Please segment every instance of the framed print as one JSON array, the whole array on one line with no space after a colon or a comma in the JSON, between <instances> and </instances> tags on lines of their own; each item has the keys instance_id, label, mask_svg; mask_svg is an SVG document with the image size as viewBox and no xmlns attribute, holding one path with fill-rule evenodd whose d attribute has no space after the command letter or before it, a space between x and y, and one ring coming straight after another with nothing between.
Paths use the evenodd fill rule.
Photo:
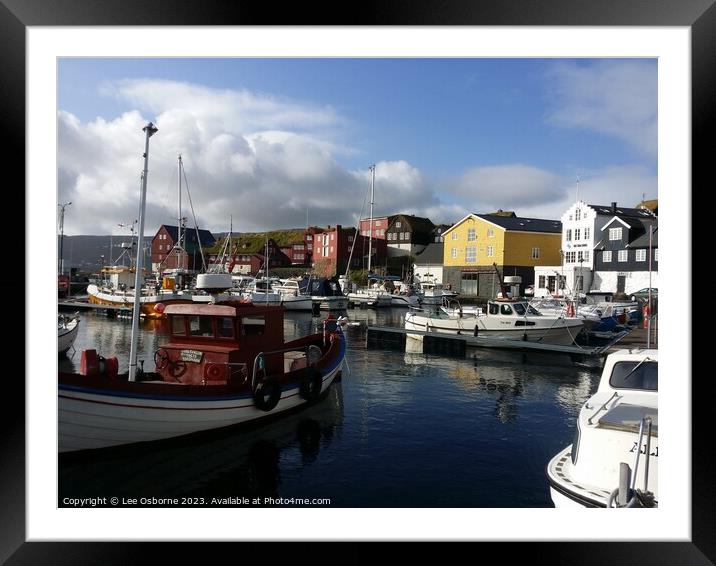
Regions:
<instances>
[{"instance_id":1,"label":"framed print","mask_svg":"<svg viewBox=\"0 0 716 566\"><path fill-rule=\"evenodd\" d=\"M537 562L714 562L713 494L703 402L710 390L706 379L692 379L691 213L692 179L703 178L707 161L703 138L712 121L715 8L709 0L689 4L661 1L647 7L634 2L579 6L558 0L539 3L514 2L483 8L456 1L436 10L427 3L363 5L354 22L334 20L290 7L278 16L251 6L183 5L169 11L158 3L109 6L88 2L5 2L0 8L2 66L7 81L1 96L8 170L19 171L26 192L6 190L8 211L26 211L24 299L7 301L24 307L26 380L8 374L0 494L4 507L0 556L10 564L139 561L145 541L238 542L250 559L269 548L286 558L297 546L271 542L488 542L511 553L515 547ZM432 215L449 229L470 211L475 185L490 187L478 206L516 217L560 218L564 199L639 200L660 196L665 224L660 338L664 338L662 392L663 441L660 508L635 512L554 510L546 477L539 494L518 476L543 477L545 453L553 450L598 379L587 373L580 390L560 373L502 380L487 376L480 362L434 370L401 355L350 357L336 413L297 421L299 436L259 438L230 466L222 458L239 444L219 439L189 461L181 451L122 453L65 466L55 450L57 423L42 420L57 410L54 371L43 380L48 336L41 323L56 306L42 292L54 234L49 227L59 202L72 235L108 233L127 218L134 239L135 186L148 181L168 195L163 203L150 196L146 234L153 237L164 209L175 212L175 177L161 172L175 156L160 137L176 139L165 123L195 135L180 150L178 227L194 210L213 233L262 233L290 226L327 226L323 235L371 216L367 275L375 252L373 203L383 198L386 241L408 238L394 223ZM280 485L334 502L326 507L249 504L250 495L281 497ZM102 479L124 474L165 476L148 488L110 493ZM156 122L160 134L133 153L123 136L139 123ZM198 182L216 191L208 212L180 195ZM163 558L198 558L201 547L160 544ZM461 436L473 426L494 435L474 444L444 426L457 420ZM142 171L139 161L108 169L109 163L147 152L156 160ZM484 282L464 269L452 286L479 290ZM433 386L446 397L429 400L416 383L430 384L436 371L444 374ZM184 346L181 364L202 364L206 353ZM352 551L365 562L382 548L364 543ZM491 401L471 414L459 406L482 395ZM495 250L477 246L460 251L467 262ZM105 326L96 325L93 339L122 341ZM371 366L397 378L375 381L360 369ZM203 505L206 483L216 490L216 505ZM465 131L449 130L442 105L451 107L448 123L464 122ZM242 203L233 217L227 196L241 193ZM114 178L117 171L138 177L131 187ZM489 97L496 83L484 77L503 77L500 96ZM269 238L264 248L238 255L264 254L268 278ZM516 185L526 186L546 202L532 201ZM550 126L535 134L527 126L531 119ZM333 240L321 237L322 254L332 253ZM514 157L491 150L500 145L514 148ZM275 237L275 255L289 252ZM371 386L352 389L357 375ZM567 176L587 172L568 188ZM450 467L454 477L429 471ZM464 98L443 95L464 88ZM400 396L424 397L422 405ZM175 498L203 504L181 506ZM532 259L545 252L532 245ZM320 324L307 315L306 328Z\"/></svg>"}]
</instances>

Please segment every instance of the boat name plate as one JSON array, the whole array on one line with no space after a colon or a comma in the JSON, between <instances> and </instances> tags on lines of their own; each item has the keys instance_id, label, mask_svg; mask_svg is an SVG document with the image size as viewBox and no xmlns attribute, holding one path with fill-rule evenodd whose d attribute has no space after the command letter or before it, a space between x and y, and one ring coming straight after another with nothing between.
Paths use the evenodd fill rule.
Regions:
<instances>
[{"instance_id":1,"label":"boat name plate","mask_svg":"<svg viewBox=\"0 0 716 566\"><path fill-rule=\"evenodd\" d=\"M180 353L180 357L182 361L189 362L194 362L198 363L202 361L203 352L195 350L182 350Z\"/></svg>"}]
</instances>

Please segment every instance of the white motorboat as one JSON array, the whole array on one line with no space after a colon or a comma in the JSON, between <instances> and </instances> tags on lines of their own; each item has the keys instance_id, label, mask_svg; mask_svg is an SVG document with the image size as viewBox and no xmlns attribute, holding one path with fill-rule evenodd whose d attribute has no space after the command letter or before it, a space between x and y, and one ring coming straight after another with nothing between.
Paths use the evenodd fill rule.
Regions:
<instances>
[{"instance_id":1,"label":"white motorboat","mask_svg":"<svg viewBox=\"0 0 716 566\"><path fill-rule=\"evenodd\" d=\"M458 334L544 343L548 344L571 345L583 327L582 319L559 316L545 316L534 309L525 301L510 299L496 299L488 301L486 312L469 312L459 310L451 312L441 311L437 314L429 314L421 312L407 313L405 317L405 327L410 337L422 339L422 335L410 334L409 330L450 334Z\"/></svg>"},{"instance_id":2,"label":"white motorboat","mask_svg":"<svg viewBox=\"0 0 716 566\"><path fill-rule=\"evenodd\" d=\"M58 315L58 354L65 354L73 345L78 333L80 320L77 312L75 314L70 316L61 314Z\"/></svg>"},{"instance_id":3,"label":"white motorboat","mask_svg":"<svg viewBox=\"0 0 716 566\"><path fill-rule=\"evenodd\" d=\"M553 457L546 468L552 499L556 507L658 507L658 350L629 350L610 354L606 360L597 392L581 408L577 421L574 442Z\"/></svg>"},{"instance_id":4,"label":"white motorboat","mask_svg":"<svg viewBox=\"0 0 716 566\"><path fill-rule=\"evenodd\" d=\"M293 279L282 279L272 284L273 291L279 294L281 299L281 303L286 310L293 310L312 311L313 299L307 295L302 295L299 288L298 281Z\"/></svg>"},{"instance_id":5,"label":"white motorboat","mask_svg":"<svg viewBox=\"0 0 716 566\"><path fill-rule=\"evenodd\" d=\"M588 331L596 327L602 323L601 316L591 307L587 307L578 304L573 300L568 299L564 297L542 297L544 298L532 299L529 304L543 315L556 316L576 317L581 319L585 330Z\"/></svg>"}]
</instances>

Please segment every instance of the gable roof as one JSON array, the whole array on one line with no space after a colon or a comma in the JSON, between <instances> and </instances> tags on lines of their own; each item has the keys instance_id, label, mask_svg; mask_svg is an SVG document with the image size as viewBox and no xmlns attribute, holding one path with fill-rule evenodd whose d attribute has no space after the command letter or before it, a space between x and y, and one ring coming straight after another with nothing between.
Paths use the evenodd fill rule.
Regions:
<instances>
[{"instance_id":1,"label":"gable roof","mask_svg":"<svg viewBox=\"0 0 716 566\"><path fill-rule=\"evenodd\" d=\"M607 215L624 217L643 218L649 218L653 217L653 213L647 209L641 208L629 208L618 206L616 206L616 212L613 211L611 205L601 205L589 204L588 206L594 209L598 215Z\"/></svg>"},{"instance_id":2,"label":"gable roof","mask_svg":"<svg viewBox=\"0 0 716 566\"><path fill-rule=\"evenodd\" d=\"M207 230L199 229L200 246L209 246L214 245L216 240L212 233ZM197 243L197 230L194 228L186 228L185 233L186 243ZM176 242L178 238L178 230L177 226L163 225L159 228L164 228L169 234L172 240Z\"/></svg>"},{"instance_id":3,"label":"gable roof","mask_svg":"<svg viewBox=\"0 0 716 566\"><path fill-rule=\"evenodd\" d=\"M651 246L655 248L658 247L658 224L655 220L653 221L646 220L642 222L644 233L640 235L630 242L629 247L634 248L649 247L649 227L653 226Z\"/></svg>"},{"instance_id":4,"label":"gable roof","mask_svg":"<svg viewBox=\"0 0 716 566\"><path fill-rule=\"evenodd\" d=\"M601 232L607 229L615 222L619 222L630 230L637 229L642 227L640 220L638 219L626 217L614 216L612 219L605 223L605 225L601 228Z\"/></svg>"},{"instance_id":5,"label":"gable roof","mask_svg":"<svg viewBox=\"0 0 716 566\"><path fill-rule=\"evenodd\" d=\"M414 262L417 265L442 264L444 255L444 247L443 243L432 243L424 247L426 248L416 255Z\"/></svg>"},{"instance_id":6,"label":"gable roof","mask_svg":"<svg viewBox=\"0 0 716 566\"><path fill-rule=\"evenodd\" d=\"M562 232L562 221L545 219L525 218L513 216L507 216L488 214L478 214L476 216L484 220L495 224L509 231L518 231L541 232L559 234Z\"/></svg>"},{"instance_id":7,"label":"gable roof","mask_svg":"<svg viewBox=\"0 0 716 566\"><path fill-rule=\"evenodd\" d=\"M430 234L435 226L431 220L427 218L419 217L413 215L400 214L393 216L389 224L388 229L389 231L397 221L405 222L410 227L412 232Z\"/></svg>"}]
</instances>

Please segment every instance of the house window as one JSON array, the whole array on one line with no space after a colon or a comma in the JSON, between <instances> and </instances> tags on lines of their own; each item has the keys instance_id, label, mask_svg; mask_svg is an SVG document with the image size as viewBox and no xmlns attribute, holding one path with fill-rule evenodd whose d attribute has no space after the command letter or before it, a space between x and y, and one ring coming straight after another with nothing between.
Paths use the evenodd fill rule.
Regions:
<instances>
[{"instance_id":1,"label":"house window","mask_svg":"<svg viewBox=\"0 0 716 566\"><path fill-rule=\"evenodd\" d=\"M610 251L605 251L603 252L602 261L605 263L610 263L612 260L612 252Z\"/></svg>"},{"instance_id":2,"label":"house window","mask_svg":"<svg viewBox=\"0 0 716 566\"><path fill-rule=\"evenodd\" d=\"M545 277L544 275L540 275L538 278L538 288L545 288Z\"/></svg>"},{"instance_id":3,"label":"house window","mask_svg":"<svg viewBox=\"0 0 716 566\"><path fill-rule=\"evenodd\" d=\"M577 261L581 262L584 261L583 252L584 251L578 251L577 254Z\"/></svg>"},{"instance_id":4,"label":"house window","mask_svg":"<svg viewBox=\"0 0 716 566\"><path fill-rule=\"evenodd\" d=\"M585 250L583 253L583 257L584 261L589 261L590 255L590 254L589 250Z\"/></svg>"},{"instance_id":5,"label":"house window","mask_svg":"<svg viewBox=\"0 0 716 566\"><path fill-rule=\"evenodd\" d=\"M348 237L348 242L352 242L353 241L353 237L354 236L350 235Z\"/></svg>"},{"instance_id":6,"label":"house window","mask_svg":"<svg viewBox=\"0 0 716 566\"><path fill-rule=\"evenodd\" d=\"M322 255L325 257L329 256L328 255L328 247L326 246L323 247Z\"/></svg>"},{"instance_id":7,"label":"house window","mask_svg":"<svg viewBox=\"0 0 716 566\"><path fill-rule=\"evenodd\" d=\"M581 211L578 207L575 211L575 220L577 220L577 221L581 219Z\"/></svg>"},{"instance_id":8,"label":"house window","mask_svg":"<svg viewBox=\"0 0 716 566\"><path fill-rule=\"evenodd\" d=\"M456 259L458 255L458 252L457 248L453 247L452 249L451 247L451 257L454 259Z\"/></svg>"},{"instance_id":9,"label":"house window","mask_svg":"<svg viewBox=\"0 0 716 566\"><path fill-rule=\"evenodd\" d=\"M306 236L306 240L308 241L312 241L313 237L310 234Z\"/></svg>"},{"instance_id":10,"label":"house window","mask_svg":"<svg viewBox=\"0 0 716 566\"><path fill-rule=\"evenodd\" d=\"M609 231L609 240L613 241L616 240L621 240L622 238L622 228L620 227L618 228L610 228Z\"/></svg>"},{"instance_id":11,"label":"house window","mask_svg":"<svg viewBox=\"0 0 716 566\"><path fill-rule=\"evenodd\" d=\"M401 222L397 220L395 224L396 228L401 228L402 226Z\"/></svg>"},{"instance_id":12,"label":"house window","mask_svg":"<svg viewBox=\"0 0 716 566\"><path fill-rule=\"evenodd\" d=\"M488 229L487 232L487 237L490 238L494 237L494 229Z\"/></svg>"},{"instance_id":13,"label":"house window","mask_svg":"<svg viewBox=\"0 0 716 566\"><path fill-rule=\"evenodd\" d=\"M576 259L576 252L572 251L566 253L566 263L574 263Z\"/></svg>"},{"instance_id":14,"label":"house window","mask_svg":"<svg viewBox=\"0 0 716 566\"><path fill-rule=\"evenodd\" d=\"M411 234L409 232L405 232L404 235L404 240L406 241L410 241Z\"/></svg>"},{"instance_id":15,"label":"house window","mask_svg":"<svg viewBox=\"0 0 716 566\"><path fill-rule=\"evenodd\" d=\"M487 246L486 253L487 256L489 257L493 257L494 255L494 247L492 246Z\"/></svg>"},{"instance_id":16,"label":"house window","mask_svg":"<svg viewBox=\"0 0 716 566\"><path fill-rule=\"evenodd\" d=\"M330 253L332 254L334 250L334 247L332 246L330 246Z\"/></svg>"},{"instance_id":17,"label":"house window","mask_svg":"<svg viewBox=\"0 0 716 566\"><path fill-rule=\"evenodd\" d=\"M458 238L458 234L455 230L452 234L452 240L457 240Z\"/></svg>"},{"instance_id":18,"label":"house window","mask_svg":"<svg viewBox=\"0 0 716 566\"><path fill-rule=\"evenodd\" d=\"M475 262L476 260L476 247L472 246L468 246L470 247L466 247L466 262Z\"/></svg>"},{"instance_id":19,"label":"house window","mask_svg":"<svg viewBox=\"0 0 716 566\"><path fill-rule=\"evenodd\" d=\"M476 237L475 229L473 228L469 228L468 231L467 240L470 241L475 241Z\"/></svg>"},{"instance_id":20,"label":"house window","mask_svg":"<svg viewBox=\"0 0 716 566\"><path fill-rule=\"evenodd\" d=\"M571 229L567 229L566 232L566 241L568 242L572 240L572 231Z\"/></svg>"},{"instance_id":21,"label":"house window","mask_svg":"<svg viewBox=\"0 0 716 566\"><path fill-rule=\"evenodd\" d=\"M627 262L628 260L628 250L619 250L618 253L618 262Z\"/></svg>"},{"instance_id":22,"label":"house window","mask_svg":"<svg viewBox=\"0 0 716 566\"><path fill-rule=\"evenodd\" d=\"M540 257L540 248L538 247L533 247L532 250L532 259L539 259Z\"/></svg>"},{"instance_id":23,"label":"house window","mask_svg":"<svg viewBox=\"0 0 716 566\"><path fill-rule=\"evenodd\" d=\"M585 229L584 227L584 239L587 240L590 238L590 227L586 227Z\"/></svg>"},{"instance_id":24,"label":"house window","mask_svg":"<svg viewBox=\"0 0 716 566\"><path fill-rule=\"evenodd\" d=\"M575 241L579 241L580 239L580 230L578 227L574 232L574 237Z\"/></svg>"},{"instance_id":25,"label":"house window","mask_svg":"<svg viewBox=\"0 0 716 566\"><path fill-rule=\"evenodd\" d=\"M404 233L402 232L399 233L399 238L401 241L404 240Z\"/></svg>"},{"instance_id":26,"label":"house window","mask_svg":"<svg viewBox=\"0 0 716 566\"><path fill-rule=\"evenodd\" d=\"M654 261L658 261L658 248L654 250Z\"/></svg>"},{"instance_id":27,"label":"house window","mask_svg":"<svg viewBox=\"0 0 716 566\"><path fill-rule=\"evenodd\" d=\"M636 261L639 262L645 262L646 260L646 250L644 249L637 249L636 252Z\"/></svg>"}]
</instances>

